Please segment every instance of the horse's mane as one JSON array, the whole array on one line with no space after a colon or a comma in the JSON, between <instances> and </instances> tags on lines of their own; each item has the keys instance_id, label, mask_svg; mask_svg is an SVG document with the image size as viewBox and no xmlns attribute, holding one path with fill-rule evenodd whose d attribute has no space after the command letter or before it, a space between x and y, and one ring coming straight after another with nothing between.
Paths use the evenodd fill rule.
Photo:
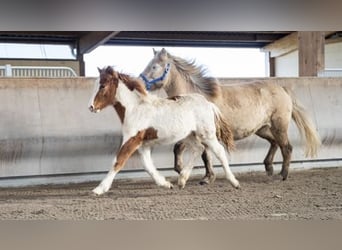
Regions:
<instances>
[{"instance_id":1,"label":"horse's mane","mask_svg":"<svg viewBox=\"0 0 342 250\"><path fill-rule=\"evenodd\" d=\"M195 66L195 60L189 61L176 56L174 56L168 53L168 56L174 64L177 70L182 76L186 81L188 83L192 86L195 91L211 97L217 97L220 92L220 84L217 78L211 77L206 76L208 70L201 66Z\"/></svg>"},{"instance_id":2,"label":"horse's mane","mask_svg":"<svg viewBox=\"0 0 342 250\"><path fill-rule=\"evenodd\" d=\"M126 74L120 73L118 73L119 78L131 91L135 90L139 92L139 93L143 95L147 95L147 91L145 86L143 82L140 79L132 77Z\"/></svg>"},{"instance_id":3,"label":"horse's mane","mask_svg":"<svg viewBox=\"0 0 342 250\"><path fill-rule=\"evenodd\" d=\"M117 74L117 78L123 82L127 87L129 89L132 91L135 90L144 96L147 95L147 91L145 86L143 82L139 79L131 76L127 74L122 73L115 71L112 67L108 66L106 69L106 73L110 74L115 77L116 73Z\"/></svg>"}]
</instances>

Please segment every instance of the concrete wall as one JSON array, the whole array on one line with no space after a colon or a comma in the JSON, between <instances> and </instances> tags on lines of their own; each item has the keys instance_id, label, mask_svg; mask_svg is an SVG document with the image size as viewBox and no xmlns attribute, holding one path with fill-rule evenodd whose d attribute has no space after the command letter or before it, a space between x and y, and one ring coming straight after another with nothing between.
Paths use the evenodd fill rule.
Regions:
<instances>
[{"instance_id":1,"label":"concrete wall","mask_svg":"<svg viewBox=\"0 0 342 250\"><path fill-rule=\"evenodd\" d=\"M61 183L68 181L66 175L75 177L79 181L100 179L110 166L114 155L121 142L121 126L113 108L108 108L96 115L88 111L88 104L93 88L93 78L73 78L55 79L33 78L0 78L0 186L5 186L55 182L53 178L60 178ZM336 164L342 157L341 149L342 139L342 120L340 114L342 107L342 78L281 78L269 79L265 80L275 80L279 84L292 86L298 98L305 106L316 124L323 141L323 145L319 153L319 164ZM260 166L268 149L267 143L255 136L237 142L237 150L231 154L231 165L247 167ZM172 146L157 147L153 152L153 159L158 168L173 168ZM290 137L294 147L293 161L301 163L306 160L303 155L303 151L300 145L298 132L292 123L290 130ZM125 170L141 170L142 166L138 157L134 156L127 164ZM227 84L240 81L248 81L244 79L224 79L222 83ZM279 152L275 160L281 160ZM40 178L40 182L34 181Z\"/></svg>"}]
</instances>

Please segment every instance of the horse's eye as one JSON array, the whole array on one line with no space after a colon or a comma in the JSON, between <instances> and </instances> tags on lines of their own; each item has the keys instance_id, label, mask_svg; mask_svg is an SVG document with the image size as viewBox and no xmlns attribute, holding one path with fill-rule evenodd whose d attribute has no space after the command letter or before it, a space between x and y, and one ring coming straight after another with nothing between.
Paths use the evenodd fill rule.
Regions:
<instances>
[{"instance_id":1,"label":"horse's eye","mask_svg":"<svg viewBox=\"0 0 342 250\"><path fill-rule=\"evenodd\" d=\"M152 67L152 70L156 70L157 68L156 64L155 66L154 64Z\"/></svg>"},{"instance_id":2,"label":"horse's eye","mask_svg":"<svg viewBox=\"0 0 342 250\"><path fill-rule=\"evenodd\" d=\"M105 87L102 83L99 88L99 89L103 89Z\"/></svg>"}]
</instances>

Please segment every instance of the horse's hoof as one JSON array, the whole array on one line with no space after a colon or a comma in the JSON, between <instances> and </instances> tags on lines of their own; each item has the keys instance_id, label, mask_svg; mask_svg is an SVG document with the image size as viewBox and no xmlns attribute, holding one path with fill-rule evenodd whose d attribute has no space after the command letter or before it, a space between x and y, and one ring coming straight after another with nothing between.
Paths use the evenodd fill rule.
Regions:
<instances>
[{"instance_id":1,"label":"horse's hoof","mask_svg":"<svg viewBox=\"0 0 342 250\"><path fill-rule=\"evenodd\" d=\"M240 189L240 184L238 180L233 180L235 181L231 181L232 186L236 189Z\"/></svg>"},{"instance_id":2,"label":"horse's hoof","mask_svg":"<svg viewBox=\"0 0 342 250\"><path fill-rule=\"evenodd\" d=\"M268 177L269 176L273 176L273 170L271 171L266 171Z\"/></svg>"},{"instance_id":3,"label":"horse's hoof","mask_svg":"<svg viewBox=\"0 0 342 250\"><path fill-rule=\"evenodd\" d=\"M203 179L198 183L201 185L209 185L209 181L207 179Z\"/></svg>"},{"instance_id":4,"label":"horse's hoof","mask_svg":"<svg viewBox=\"0 0 342 250\"><path fill-rule=\"evenodd\" d=\"M215 181L216 177L217 176L213 175L211 176L206 176L198 183L201 185L207 185L211 184Z\"/></svg>"},{"instance_id":5,"label":"horse's hoof","mask_svg":"<svg viewBox=\"0 0 342 250\"><path fill-rule=\"evenodd\" d=\"M268 165L265 167L266 173L268 176L272 176L274 172L273 166L272 165Z\"/></svg>"},{"instance_id":6,"label":"horse's hoof","mask_svg":"<svg viewBox=\"0 0 342 250\"><path fill-rule=\"evenodd\" d=\"M179 178L178 181L178 185L179 189L184 189L186 182L184 179L185 178Z\"/></svg>"},{"instance_id":7,"label":"horse's hoof","mask_svg":"<svg viewBox=\"0 0 342 250\"><path fill-rule=\"evenodd\" d=\"M97 197L102 196L98 194L93 191L95 190L92 190L89 195L92 197Z\"/></svg>"},{"instance_id":8,"label":"horse's hoof","mask_svg":"<svg viewBox=\"0 0 342 250\"><path fill-rule=\"evenodd\" d=\"M96 188L92 190L92 192L95 196L99 196L105 193L104 189L101 187L100 186L96 187Z\"/></svg>"},{"instance_id":9,"label":"horse's hoof","mask_svg":"<svg viewBox=\"0 0 342 250\"><path fill-rule=\"evenodd\" d=\"M167 181L162 185L160 186L162 186L169 189L173 189L173 187L174 187L172 183L168 181Z\"/></svg>"},{"instance_id":10,"label":"horse's hoof","mask_svg":"<svg viewBox=\"0 0 342 250\"><path fill-rule=\"evenodd\" d=\"M210 183L210 178L207 176L206 176L198 183L201 185L209 185Z\"/></svg>"},{"instance_id":11,"label":"horse's hoof","mask_svg":"<svg viewBox=\"0 0 342 250\"><path fill-rule=\"evenodd\" d=\"M280 174L282 176L282 180L285 181L287 179L288 175L288 171L281 171Z\"/></svg>"}]
</instances>

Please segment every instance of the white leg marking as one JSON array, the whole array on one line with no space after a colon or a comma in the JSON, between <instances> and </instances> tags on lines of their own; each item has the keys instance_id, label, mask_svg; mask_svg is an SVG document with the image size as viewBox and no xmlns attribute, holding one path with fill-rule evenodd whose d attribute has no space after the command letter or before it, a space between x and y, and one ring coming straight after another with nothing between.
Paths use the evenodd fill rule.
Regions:
<instances>
[{"instance_id":1,"label":"white leg marking","mask_svg":"<svg viewBox=\"0 0 342 250\"><path fill-rule=\"evenodd\" d=\"M207 144L209 148L215 155L220 161L224 169L226 177L232 185L233 187L238 188L240 187L239 181L237 180L233 174L230 169L229 164L227 157L225 153L224 147L217 141L216 136L215 139L208 142L207 143Z\"/></svg>"},{"instance_id":2,"label":"white leg marking","mask_svg":"<svg viewBox=\"0 0 342 250\"><path fill-rule=\"evenodd\" d=\"M193 166L194 165L186 165L182 170L179 177L178 178L178 185L180 188L184 188L188 179L189 179Z\"/></svg>"},{"instance_id":3,"label":"white leg marking","mask_svg":"<svg viewBox=\"0 0 342 250\"><path fill-rule=\"evenodd\" d=\"M189 179L191 173L194 166L194 162L196 158L200 156L201 152L203 152L204 148L204 146L195 138L197 137L189 137L187 141L185 150L189 150L191 153L187 164L182 170L178 179L178 185L180 188L184 188L188 179Z\"/></svg>"},{"instance_id":4,"label":"white leg marking","mask_svg":"<svg viewBox=\"0 0 342 250\"><path fill-rule=\"evenodd\" d=\"M113 167L111 167L111 168L104 179L101 182L96 188L91 191L97 195L101 195L105 193L109 190L111 186L115 176L117 172L116 173ZM116 161L116 157L115 157L113 162L115 162Z\"/></svg>"},{"instance_id":5,"label":"white leg marking","mask_svg":"<svg viewBox=\"0 0 342 250\"><path fill-rule=\"evenodd\" d=\"M173 186L170 182L166 180L164 176L160 175L160 174L155 167L151 157L151 149L148 147L142 147L138 149L140 155L145 169L150 175L156 183L158 186L162 186L168 188L173 188Z\"/></svg>"}]
</instances>

